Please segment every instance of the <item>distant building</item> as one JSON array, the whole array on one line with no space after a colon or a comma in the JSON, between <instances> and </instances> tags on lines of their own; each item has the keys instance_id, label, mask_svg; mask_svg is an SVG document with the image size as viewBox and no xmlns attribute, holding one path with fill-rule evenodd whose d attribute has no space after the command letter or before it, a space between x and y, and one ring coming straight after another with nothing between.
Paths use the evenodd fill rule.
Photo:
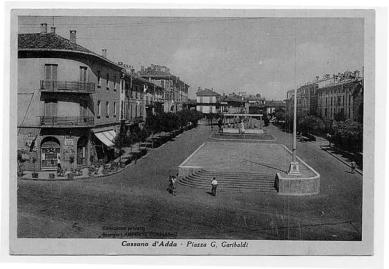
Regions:
<instances>
[{"instance_id":1,"label":"distant building","mask_svg":"<svg viewBox=\"0 0 389 269\"><path fill-rule=\"evenodd\" d=\"M267 101L265 102L266 114L271 114L278 110L282 110L285 111L286 107L286 103L283 101L276 101L270 100L272 101Z\"/></svg>"},{"instance_id":2,"label":"distant building","mask_svg":"<svg viewBox=\"0 0 389 269\"><path fill-rule=\"evenodd\" d=\"M188 101L188 91L190 86L183 81L178 77L170 73L169 67L158 65L153 64L149 67L145 68L142 66L140 71L138 73L139 76L151 82L152 82L158 86L163 88L164 110L166 112L175 112L183 109L186 105Z\"/></svg>"},{"instance_id":3,"label":"distant building","mask_svg":"<svg viewBox=\"0 0 389 269\"><path fill-rule=\"evenodd\" d=\"M354 73L348 72L344 73L329 79L318 88L318 113L323 119L332 120L343 120L350 119L356 121L362 122L363 108L363 77L359 77L359 71L355 71Z\"/></svg>"},{"instance_id":4,"label":"distant building","mask_svg":"<svg viewBox=\"0 0 389 269\"><path fill-rule=\"evenodd\" d=\"M363 76L360 76L360 72L358 70L353 72L348 71L331 76L327 74L320 80L318 76L315 81L306 84L297 89L297 117L302 117L306 115L316 115L326 120L345 120L350 119L356 121L362 122L363 108ZM291 118L293 115L294 90L287 91L286 106L286 115Z\"/></svg>"},{"instance_id":5,"label":"distant building","mask_svg":"<svg viewBox=\"0 0 389 269\"><path fill-rule=\"evenodd\" d=\"M220 94L212 90L208 89L203 89L205 90L199 90L196 94L196 110L206 114L215 113L219 113L220 111Z\"/></svg>"},{"instance_id":6,"label":"distant building","mask_svg":"<svg viewBox=\"0 0 389 269\"><path fill-rule=\"evenodd\" d=\"M246 102L243 97L238 95L232 94L231 94L227 96L222 96L220 99L220 107L221 112L226 113L232 113L236 114L236 113L240 114L243 113L248 113L248 111L246 111Z\"/></svg>"},{"instance_id":7,"label":"distant building","mask_svg":"<svg viewBox=\"0 0 389 269\"><path fill-rule=\"evenodd\" d=\"M266 101L264 97L263 99L260 94L255 94L257 95L250 95L246 97L245 96L246 104L247 108L248 106L248 113L253 114L263 114L266 112L266 108L265 105Z\"/></svg>"}]
</instances>

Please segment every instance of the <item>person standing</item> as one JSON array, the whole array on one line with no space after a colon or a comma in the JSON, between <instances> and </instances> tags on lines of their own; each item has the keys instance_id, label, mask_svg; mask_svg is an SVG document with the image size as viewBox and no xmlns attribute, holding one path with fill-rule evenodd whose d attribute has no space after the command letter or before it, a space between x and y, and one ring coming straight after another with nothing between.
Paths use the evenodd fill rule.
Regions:
<instances>
[{"instance_id":1,"label":"person standing","mask_svg":"<svg viewBox=\"0 0 389 269\"><path fill-rule=\"evenodd\" d=\"M168 189L167 189L170 194L172 193L173 186L172 177L173 176L169 176L168 183Z\"/></svg>"},{"instance_id":2,"label":"person standing","mask_svg":"<svg viewBox=\"0 0 389 269\"><path fill-rule=\"evenodd\" d=\"M245 132L244 120L242 118L241 124L240 122L241 126L241 133L244 134Z\"/></svg>"},{"instance_id":3,"label":"person standing","mask_svg":"<svg viewBox=\"0 0 389 269\"><path fill-rule=\"evenodd\" d=\"M216 196L216 192L218 184L218 183L215 177L214 176L211 182L211 192L213 196Z\"/></svg>"},{"instance_id":4,"label":"person standing","mask_svg":"<svg viewBox=\"0 0 389 269\"><path fill-rule=\"evenodd\" d=\"M174 176L173 175L171 180L172 184L171 183L172 190L172 195L175 196L176 194L176 184L177 178Z\"/></svg>"},{"instance_id":5,"label":"person standing","mask_svg":"<svg viewBox=\"0 0 389 269\"><path fill-rule=\"evenodd\" d=\"M352 161L350 165L351 169L351 173L354 174L356 169L356 162L354 161Z\"/></svg>"}]
</instances>

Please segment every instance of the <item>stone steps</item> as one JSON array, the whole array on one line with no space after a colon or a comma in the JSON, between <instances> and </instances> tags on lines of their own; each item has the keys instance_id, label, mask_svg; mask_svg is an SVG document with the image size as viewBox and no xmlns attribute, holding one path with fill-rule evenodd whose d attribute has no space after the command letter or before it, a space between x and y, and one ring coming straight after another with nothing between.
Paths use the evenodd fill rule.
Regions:
<instances>
[{"instance_id":1,"label":"stone steps","mask_svg":"<svg viewBox=\"0 0 389 269\"><path fill-rule=\"evenodd\" d=\"M179 180L178 183L185 186L209 190L211 189L211 181L213 177L216 177L218 184L218 191L232 191L243 192L247 191L270 192L276 192L274 185L275 175L268 174L264 173L256 173L233 171L216 171L200 170L200 171Z\"/></svg>"}]
</instances>

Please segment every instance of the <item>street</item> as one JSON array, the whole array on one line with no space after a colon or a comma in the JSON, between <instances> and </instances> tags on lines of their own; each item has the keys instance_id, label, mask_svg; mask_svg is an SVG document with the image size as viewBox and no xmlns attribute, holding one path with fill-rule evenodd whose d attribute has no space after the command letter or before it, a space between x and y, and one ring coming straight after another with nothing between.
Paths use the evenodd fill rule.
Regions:
<instances>
[{"instance_id":1,"label":"street","mask_svg":"<svg viewBox=\"0 0 389 269\"><path fill-rule=\"evenodd\" d=\"M130 237L154 238L158 237L185 238L312 240L361 240L362 204L362 176L358 174L351 174L347 166L324 151L320 149L320 142L306 142L297 144L297 155L321 174L321 194L315 196L295 197L281 196L274 193L219 193L215 198L203 190L178 185L176 197L167 193L168 176L176 173L179 164L204 142L208 140L211 132L208 126L200 125L197 128L187 131L159 148L151 150L146 156L120 173L107 177L76 181L48 182L18 180L18 236L40 238L94 238L115 237L119 234L105 232L103 227L129 227L143 231ZM290 148L292 143L292 136L271 125L265 130L277 139L274 143L281 143Z\"/></svg>"}]
</instances>

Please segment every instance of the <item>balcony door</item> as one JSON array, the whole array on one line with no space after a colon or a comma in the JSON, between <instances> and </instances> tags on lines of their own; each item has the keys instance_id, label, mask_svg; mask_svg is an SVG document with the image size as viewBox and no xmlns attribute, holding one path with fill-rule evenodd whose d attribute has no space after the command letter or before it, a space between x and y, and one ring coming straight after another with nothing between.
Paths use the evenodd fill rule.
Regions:
<instances>
[{"instance_id":1,"label":"balcony door","mask_svg":"<svg viewBox=\"0 0 389 269\"><path fill-rule=\"evenodd\" d=\"M85 122L87 120L88 112L88 108L87 104L88 105L86 100L80 100L80 116L82 121Z\"/></svg>"},{"instance_id":2,"label":"balcony door","mask_svg":"<svg viewBox=\"0 0 389 269\"><path fill-rule=\"evenodd\" d=\"M85 67L81 66L80 69L80 82L87 82L87 67Z\"/></svg>"},{"instance_id":3,"label":"balcony door","mask_svg":"<svg viewBox=\"0 0 389 269\"><path fill-rule=\"evenodd\" d=\"M47 124L51 123L52 124L56 123L57 119L57 100L51 99L47 99L49 100L45 100L44 107L44 115L43 122L41 123Z\"/></svg>"},{"instance_id":4,"label":"balcony door","mask_svg":"<svg viewBox=\"0 0 389 269\"><path fill-rule=\"evenodd\" d=\"M87 88L87 67L81 66L80 69L80 89L86 90Z\"/></svg>"},{"instance_id":5,"label":"balcony door","mask_svg":"<svg viewBox=\"0 0 389 269\"><path fill-rule=\"evenodd\" d=\"M52 88L52 89L56 88L57 78L57 69L58 65L54 64L45 64L44 75L45 84L45 88Z\"/></svg>"}]
</instances>

